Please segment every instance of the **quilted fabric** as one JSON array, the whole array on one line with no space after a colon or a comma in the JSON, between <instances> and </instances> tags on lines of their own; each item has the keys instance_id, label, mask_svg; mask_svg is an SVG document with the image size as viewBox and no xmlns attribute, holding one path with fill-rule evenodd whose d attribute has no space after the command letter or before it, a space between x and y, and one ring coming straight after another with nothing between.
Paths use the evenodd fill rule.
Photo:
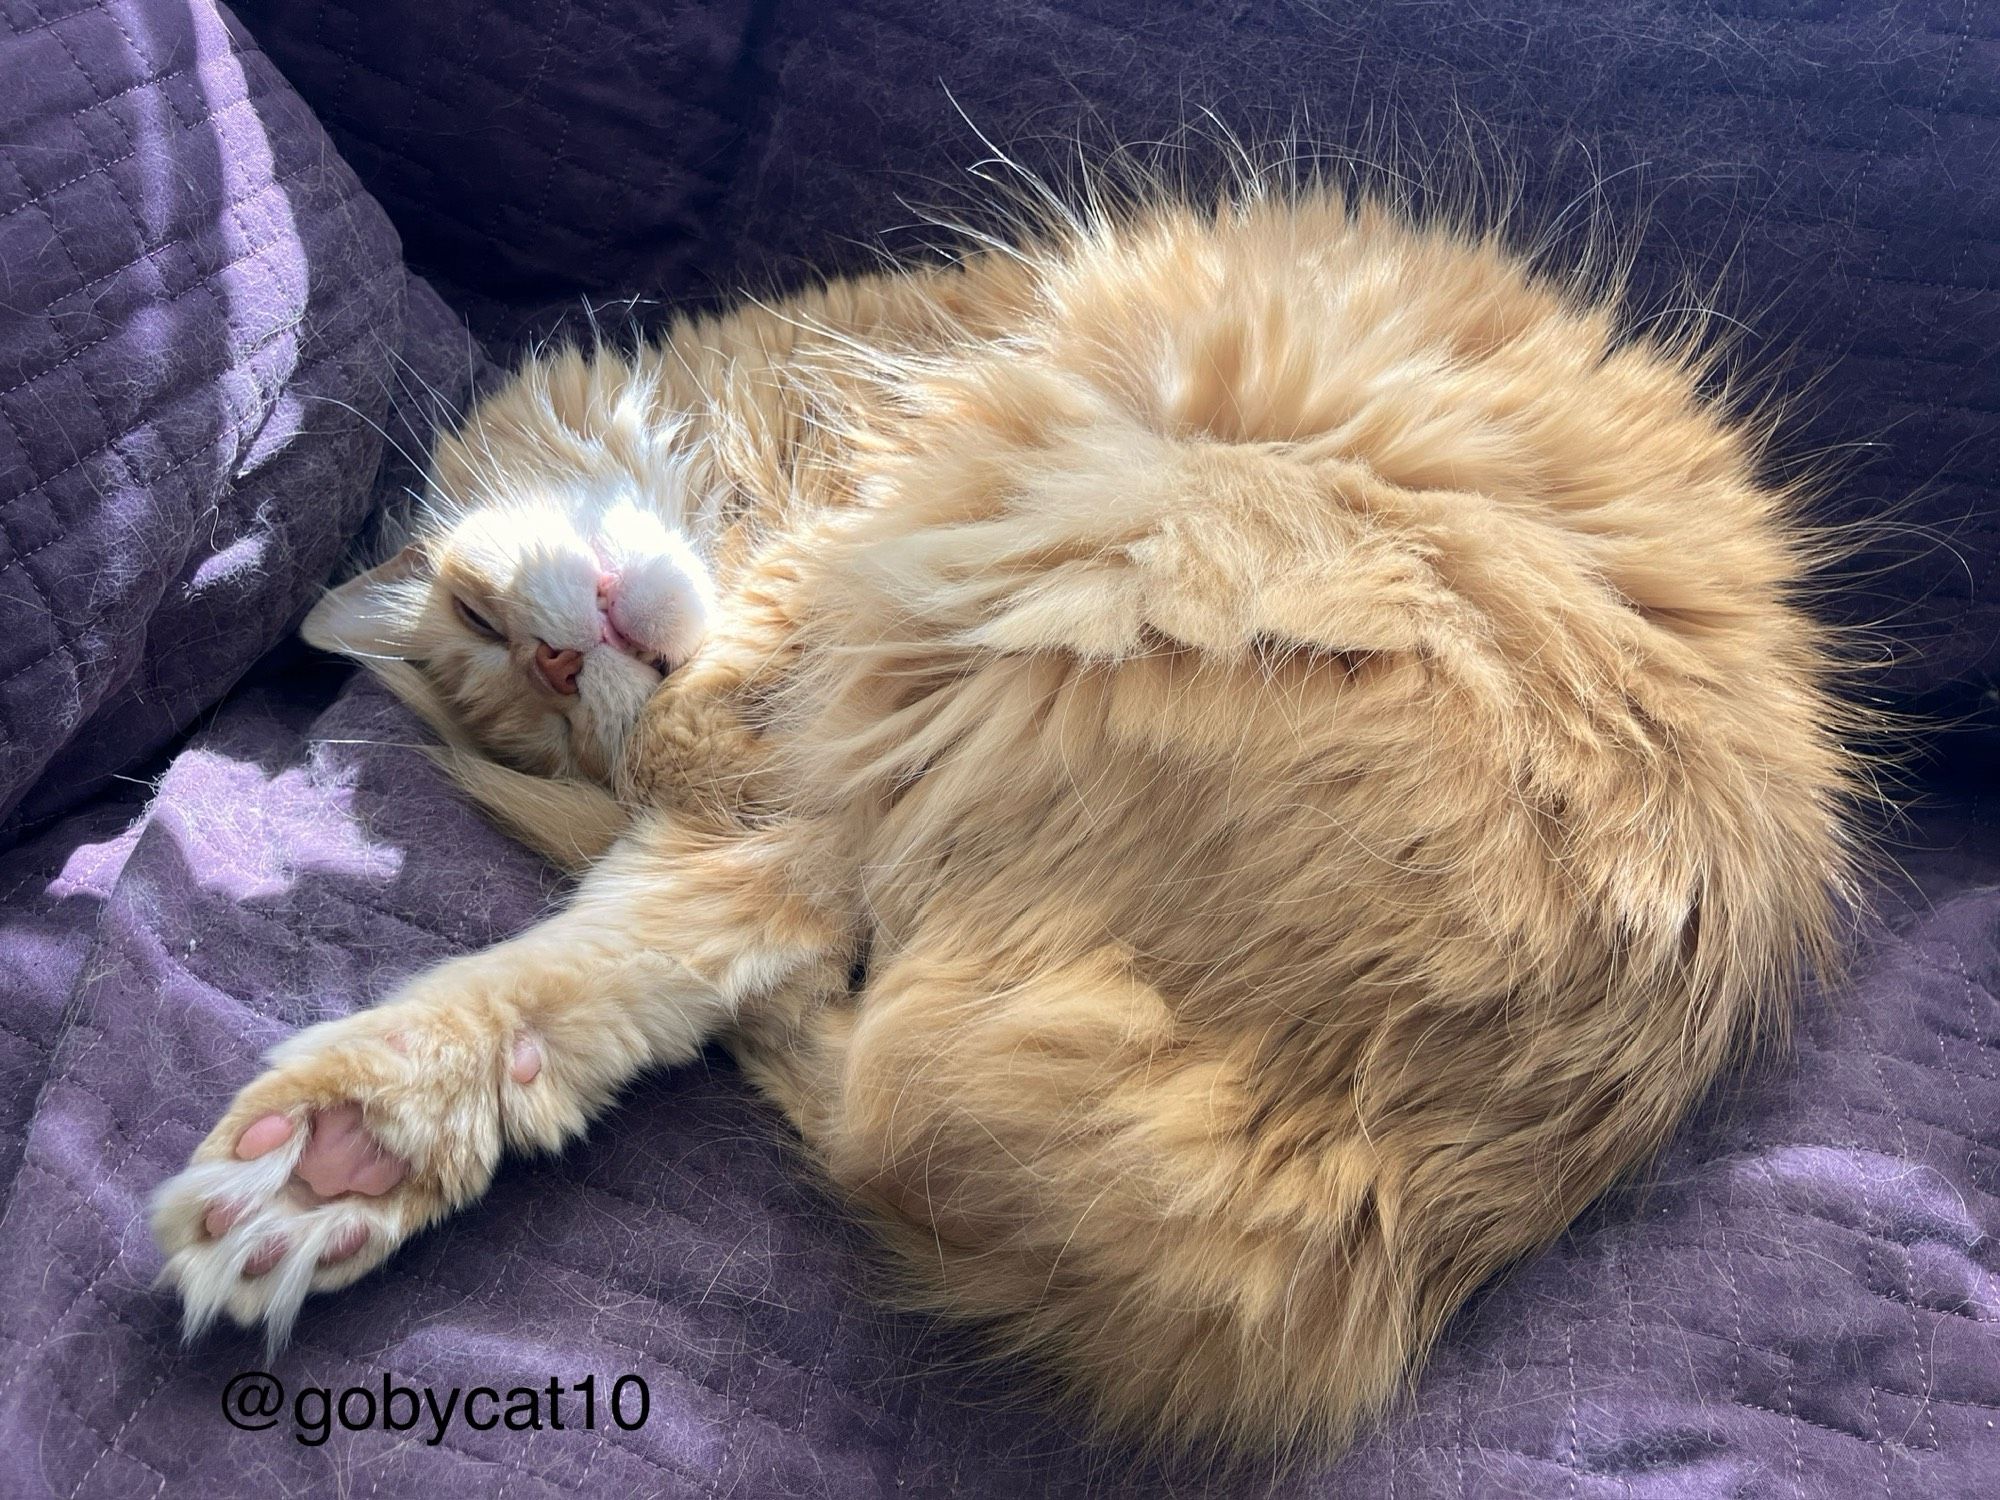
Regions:
<instances>
[{"instance_id":1,"label":"quilted fabric","mask_svg":"<svg viewBox=\"0 0 2000 1500\"><path fill-rule=\"evenodd\" d=\"M1996 664L1994 178L1998 4L1659 4L1529 0L1163 8L1125 3L571 4L245 6L247 32L202 0L0 0L0 215L0 388L26 490L0 489L0 674L4 794L18 799L0 891L0 1496L369 1495L969 1496L1604 1497L1978 1497L2000 1492L2000 1083L2000 736L1964 737L1930 779L1846 984L1813 1004L1796 1047L1688 1127L1648 1182L1600 1203L1559 1246L1481 1295L1385 1431L1319 1473L1222 1475L1094 1447L1037 1404L1029 1382L943 1331L881 1311L863 1244L721 1058L650 1081L560 1161L510 1163L490 1197L343 1295L311 1303L286 1354L226 1332L181 1350L142 1209L273 1041L386 994L412 970L518 930L560 894L552 875L473 816L414 749L411 722L372 685L285 647L144 778L105 779L181 727L282 631L348 535L412 477L389 449L422 449L426 395L453 402L482 364L459 319L499 348L577 293L685 296L842 263L982 153L951 103L996 137L1157 134L1203 103L1251 135L1309 113L1320 139L1391 109L1439 142L1462 106L1558 208L1597 178L1608 201L1654 204L1640 271L1733 258L1733 307L1794 356L1808 442L1878 442L1834 492L1847 515L1914 494L1836 608L1889 620L1906 656L1883 684L1907 695L1991 683ZM310 1391L535 1386L634 1374L651 1392L643 1424L534 1430L314 1431ZM230 1376L263 1367L305 1399L261 1433L231 1430L219 1405Z\"/></svg>"},{"instance_id":2,"label":"quilted fabric","mask_svg":"<svg viewBox=\"0 0 2000 1500\"><path fill-rule=\"evenodd\" d=\"M1148 143L1217 121L1255 142L1297 130L1312 144L1377 155L1392 136L1413 162L1477 158L1520 179L1529 219L1584 234L1599 203L1607 225L1641 229L1635 256L1642 303L1660 312L1694 305L1682 273L1792 403L1791 455L1836 476L1823 513L1863 547L1833 608L1880 628L1878 690L1919 695L2000 674L2000 11L1994 0L1449 0L1160 6L1155 0L877 0L832 6L817 0L527 0L403 7L392 23L368 0L243 0L242 11L402 229L413 257L489 335L513 333L546 301L650 294L668 302L870 263L879 242L917 249L913 204L964 208L971 170L993 155L978 132L1059 180L1074 173L1073 141Z\"/></svg>"},{"instance_id":3,"label":"quilted fabric","mask_svg":"<svg viewBox=\"0 0 2000 1500\"><path fill-rule=\"evenodd\" d=\"M7 281L0 341L0 810L13 828L62 810L185 726L286 629L367 513L397 359L413 326L422 360L446 351L453 320L404 270L395 233L271 64L215 7L155 1L37 7L8 0L0 19L0 263Z\"/></svg>"}]
</instances>

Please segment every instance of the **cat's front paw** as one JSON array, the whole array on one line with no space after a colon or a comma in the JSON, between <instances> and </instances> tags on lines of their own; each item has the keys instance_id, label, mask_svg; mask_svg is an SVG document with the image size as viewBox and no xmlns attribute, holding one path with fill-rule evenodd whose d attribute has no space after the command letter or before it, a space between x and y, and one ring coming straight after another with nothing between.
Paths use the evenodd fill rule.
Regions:
<instances>
[{"instance_id":1,"label":"cat's front paw","mask_svg":"<svg viewBox=\"0 0 2000 1500\"><path fill-rule=\"evenodd\" d=\"M501 1152L504 1112L542 1073L540 1050L532 1038L463 1013L401 1004L308 1029L273 1051L270 1070L245 1088L184 1169L154 1194L153 1232L167 1259L160 1280L179 1289L189 1338L224 1314L243 1326L265 1325L272 1349L283 1343L307 1293L345 1286L376 1266L419 1229L485 1190Z\"/></svg>"}]
</instances>

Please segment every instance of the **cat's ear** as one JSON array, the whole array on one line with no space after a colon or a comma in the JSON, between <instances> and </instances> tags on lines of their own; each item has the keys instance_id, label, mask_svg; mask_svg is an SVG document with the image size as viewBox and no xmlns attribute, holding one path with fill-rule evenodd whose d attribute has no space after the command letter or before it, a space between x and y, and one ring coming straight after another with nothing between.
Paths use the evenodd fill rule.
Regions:
<instances>
[{"instance_id":1,"label":"cat's ear","mask_svg":"<svg viewBox=\"0 0 2000 1500\"><path fill-rule=\"evenodd\" d=\"M409 627L416 596L409 584L431 572L430 560L420 543L413 542L385 561L328 590L302 623L301 634L310 645L325 651L361 657L403 657L410 647Z\"/></svg>"}]
</instances>

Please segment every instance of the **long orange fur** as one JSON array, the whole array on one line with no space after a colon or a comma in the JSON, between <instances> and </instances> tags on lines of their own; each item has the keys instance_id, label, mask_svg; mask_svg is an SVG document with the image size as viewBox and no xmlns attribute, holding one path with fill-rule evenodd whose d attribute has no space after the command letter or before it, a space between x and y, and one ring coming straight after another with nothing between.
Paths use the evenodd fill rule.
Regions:
<instances>
[{"instance_id":1,"label":"long orange fur","mask_svg":"<svg viewBox=\"0 0 2000 1500\"><path fill-rule=\"evenodd\" d=\"M1826 636L1799 606L1813 550L1792 497L1759 481L1759 440L1706 396L1697 346L1632 334L1614 306L1532 273L1496 236L1414 224L1378 203L1305 190L1110 209L946 267L863 278L679 326L634 354L561 352L534 361L439 450L437 488L466 510L504 481L577 467L646 476L646 434L672 429L693 483L730 497L711 545L722 607L706 645L637 716L615 773L506 757L505 691L489 703L427 669L418 624L391 679L452 736L467 785L542 848L587 872L569 909L516 940L419 977L402 997L289 1042L159 1201L157 1229L196 1322L221 1311L284 1328L304 1290L349 1282L419 1227L483 1191L503 1148L560 1146L638 1072L720 1036L897 1255L917 1295L1056 1373L1111 1428L1248 1450L1339 1445L1386 1405L1463 1299L1653 1153L1720 1073L1784 1016L1798 977L1833 953L1855 779ZM250 1120L352 1102L412 1173L392 1194L340 1208L371 1235L352 1261L245 1278L240 1244L202 1231L204 1205L243 1186L233 1147ZM525 1034L547 1061L525 1084L502 1061Z\"/></svg>"}]
</instances>

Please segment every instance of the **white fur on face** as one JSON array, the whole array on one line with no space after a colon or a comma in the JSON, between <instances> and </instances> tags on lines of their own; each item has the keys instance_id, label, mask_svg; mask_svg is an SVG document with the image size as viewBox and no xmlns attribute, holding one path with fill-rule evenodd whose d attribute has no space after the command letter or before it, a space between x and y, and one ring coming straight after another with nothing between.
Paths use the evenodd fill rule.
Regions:
<instances>
[{"instance_id":1,"label":"white fur on face","mask_svg":"<svg viewBox=\"0 0 2000 1500\"><path fill-rule=\"evenodd\" d=\"M609 779L626 736L658 683L697 650L713 613L715 594L710 570L684 527L691 508L683 488L684 466L650 467L644 475L592 472L594 465L555 475L544 462L517 476L502 471L485 494L432 497L434 522L399 557L332 590L307 620L304 633L313 644L368 659L387 657L419 664L457 727L500 760L534 773ZM568 665L539 666L538 656Z\"/></svg>"},{"instance_id":2,"label":"white fur on face","mask_svg":"<svg viewBox=\"0 0 2000 1500\"><path fill-rule=\"evenodd\" d=\"M607 507L600 515L595 541L600 562L624 581L610 613L614 624L626 637L678 665L692 655L704 635L715 604L711 574L683 535L628 496Z\"/></svg>"}]
</instances>

